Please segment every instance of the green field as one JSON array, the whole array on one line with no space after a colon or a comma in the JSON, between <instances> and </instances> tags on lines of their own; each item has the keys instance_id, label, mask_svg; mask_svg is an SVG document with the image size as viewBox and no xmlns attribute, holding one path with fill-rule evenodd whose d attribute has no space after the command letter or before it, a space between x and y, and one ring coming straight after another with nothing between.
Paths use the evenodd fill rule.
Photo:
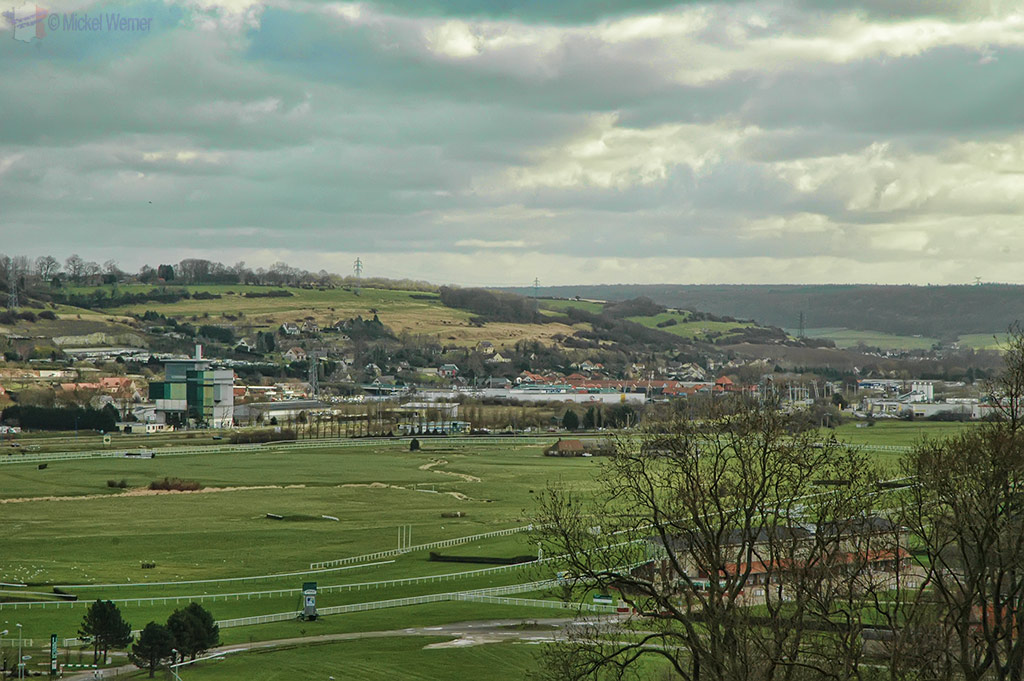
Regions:
<instances>
[{"instance_id":1,"label":"green field","mask_svg":"<svg viewBox=\"0 0 1024 681\"><path fill-rule=\"evenodd\" d=\"M244 679L267 681L301 679L342 679L358 681L384 679L416 679L429 680L486 678L496 681L522 679L535 662L536 648L522 643L494 643L473 646L427 649L428 645L444 643L447 639L434 637L403 637L339 642L229 656L223 660L209 663L191 673L182 670L182 675L195 680Z\"/></svg>"},{"instance_id":2,"label":"green field","mask_svg":"<svg viewBox=\"0 0 1024 681\"><path fill-rule=\"evenodd\" d=\"M844 348L855 347L862 344L868 347L878 347L884 349L904 350L929 349L939 341L934 338L911 336L901 336L875 331L829 327L805 329L805 335L810 338L820 338L834 341L837 347ZM786 329L787 333L794 336L799 332L795 329Z\"/></svg>"},{"instance_id":3,"label":"green field","mask_svg":"<svg viewBox=\"0 0 1024 681\"><path fill-rule=\"evenodd\" d=\"M657 328L662 331L689 339L705 339L717 337L729 338L732 330L738 328L748 328L755 325L748 322L726 322L701 320L695 321L689 321L689 313L676 311L661 313L653 316L629 317L628 320L638 323L649 328ZM669 326L658 327L658 324L674 319L677 323Z\"/></svg>"},{"instance_id":4,"label":"green field","mask_svg":"<svg viewBox=\"0 0 1024 681\"><path fill-rule=\"evenodd\" d=\"M593 314L601 314L604 308L604 303L590 301L560 300L541 300L539 304L542 309L552 310L561 312L570 309L580 309Z\"/></svg>"},{"instance_id":5,"label":"green field","mask_svg":"<svg viewBox=\"0 0 1024 681\"><path fill-rule=\"evenodd\" d=\"M422 550L311 575L272 576L277 573L309 571L309 563L394 549L399 525L411 524L413 545L525 525L534 514L536 494L551 482L568 484L584 493L596 488L601 459L542 457L543 444L425 441L425 451L410 453L404 443L202 454L141 460L111 458L52 462L44 471L33 464L6 464L0 467L0 507L4 520L3 550L0 554L0 582L29 584L22 590L44 593L65 584L81 601L0 607L3 629L19 622L35 644L55 633L62 639L74 636L89 601L98 598L114 598L134 629L161 620L194 597L219 620L297 610L301 582L317 581L321 589L317 605L324 607L527 583L552 577L551 567L530 565L469 575L455 575L489 565L435 562ZM300 675L334 674L338 678L416 678L456 678L477 665L520 670L532 663L528 645L505 642L470 648L423 649L426 640L394 637L387 642L403 651L391 664L376 656L384 640L367 643L354 641L233 657L188 668L188 678L285 678L278 673ZM315 622L288 621L223 629L224 644L352 632L387 631L473 620L562 617L564 610L462 602L441 602L323 617ZM852 443L899 446L955 432L962 424L879 422L871 428L843 425L835 435ZM448 555L509 557L537 552L527 532L438 549ZM206 486L203 492L152 494L141 491L150 481L167 477L194 479ZM882 450L872 454L879 463L894 466L900 453ZM242 577L248 580L181 584L152 584L158 582ZM414 583L377 585L373 582L431 576ZM554 592L530 592L516 597L557 599ZM339 664L358 670L345 677L330 672ZM129 491L106 487L111 480L128 480ZM20 588L4 587L7 600ZM460 510L464 518L441 517Z\"/></svg>"},{"instance_id":6,"label":"green field","mask_svg":"<svg viewBox=\"0 0 1024 681\"><path fill-rule=\"evenodd\" d=\"M410 453L403 442L392 445L209 454L141 460L107 459L53 462L43 471L34 464L6 464L0 471L0 505L5 521L4 550L0 555L0 582L29 584L26 590L47 592L56 584L134 584L130 586L67 589L81 596L79 602L0 608L2 620L24 624L24 635L38 641L56 632L62 639L74 636L88 601L95 598L134 599L198 596L218 620L297 610L298 593L246 595L232 600L209 596L298 588L304 580L316 580L323 587L471 571L487 565L431 562L425 550L318 575L198 584L150 585L146 582L210 579L308 570L309 563L391 549L397 545L397 526L409 523L416 544L519 526L528 521L534 497L549 480L570 482L584 489L593 484L596 460L542 457L542 444L454 446L427 441L423 452ZM225 642L297 636L303 628L326 632L398 628L413 620L428 624L479 618L552 616L547 609L455 603L438 604L329 617L314 623L287 622L225 630ZM531 565L511 570L441 581L323 592L318 599L320 607L530 582L552 577ZM511 556L537 552L524 533L472 542L444 549L445 554ZM135 490L165 476L199 480L206 488L203 492L157 494L108 488L105 481L125 479ZM137 630L150 620L163 621L180 602L121 602L121 611ZM443 518L441 514L461 510L465 518ZM283 516L283 520L267 519L267 512ZM142 569L142 562L157 564L153 569Z\"/></svg>"},{"instance_id":7,"label":"green field","mask_svg":"<svg viewBox=\"0 0 1024 681\"><path fill-rule=\"evenodd\" d=\"M989 333L987 334L969 334L960 336L957 342L962 347L968 347L978 349L998 350L1005 346L1008 339L1006 333Z\"/></svg>"},{"instance_id":8,"label":"green field","mask_svg":"<svg viewBox=\"0 0 1024 681\"><path fill-rule=\"evenodd\" d=\"M839 348L853 348L861 345L896 350L928 350L941 341L936 338L917 336L909 336L895 335L877 331L850 329L838 327L805 329L805 335L810 338L820 338L834 341ZM978 349L999 349L1006 341L1006 333L963 334L956 340L960 347ZM795 337L798 333L798 329L786 329L787 333Z\"/></svg>"}]
</instances>

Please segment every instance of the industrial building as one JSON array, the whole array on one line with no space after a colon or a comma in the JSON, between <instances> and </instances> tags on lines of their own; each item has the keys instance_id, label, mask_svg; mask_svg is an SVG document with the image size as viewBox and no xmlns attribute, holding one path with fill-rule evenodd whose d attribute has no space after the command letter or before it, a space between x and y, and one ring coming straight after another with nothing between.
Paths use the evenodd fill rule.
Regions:
<instances>
[{"instance_id":1,"label":"industrial building","mask_svg":"<svg viewBox=\"0 0 1024 681\"><path fill-rule=\"evenodd\" d=\"M230 370L215 370L210 368L210 361L202 359L202 348L197 344L194 358L165 360L165 381L149 384L149 398L155 401L156 422L177 426L192 426L216 428L230 427L233 423L234 401L234 372Z\"/></svg>"}]
</instances>

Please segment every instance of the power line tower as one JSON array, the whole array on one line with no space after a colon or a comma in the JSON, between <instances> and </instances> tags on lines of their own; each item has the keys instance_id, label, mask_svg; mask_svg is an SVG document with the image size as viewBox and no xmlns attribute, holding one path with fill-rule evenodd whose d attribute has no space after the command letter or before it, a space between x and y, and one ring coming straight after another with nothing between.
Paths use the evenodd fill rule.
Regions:
<instances>
[{"instance_id":1,"label":"power line tower","mask_svg":"<svg viewBox=\"0 0 1024 681\"><path fill-rule=\"evenodd\" d=\"M7 305L8 309L14 310L18 308L20 304L19 295L19 280L17 272L12 271L9 277L8 289L9 289L8 301Z\"/></svg>"},{"instance_id":2,"label":"power line tower","mask_svg":"<svg viewBox=\"0 0 1024 681\"><path fill-rule=\"evenodd\" d=\"M804 312L801 311L799 314L798 338L805 338L805 321Z\"/></svg>"},{"instance_id":3,"label":"power line tower","mask_svg":"<svg viewBox=\"0 0 1024 681\"><path fill-rule=\"evenodd\" d=\"M356 279L355 292L358 296L360 289L361 275L363 268L361 258L357 257L353 264L353 270L355 274Z\"/></svg>"},{"instance_id":4,"label":"power line tower","mask_svg":"<svg viewBox=\"0 0 1024 681\"><path fill-rule=\"evenodd\" d=\"M535 277L533 284L534 291L533 294L535 305L535 311L539 311L539 278Z\"/></svg>"},{"instance_id":5,"label":"power line tower","mask_svg":"<svg viewBox=\"0 0 1024 681\"><path fill-rule=\"evenodd\" d=\"M308 380L310 387L310 391L312 399L318 399L320 395L319 380L319 360L322 354L317 351L312 351L307 355L309 363L309 375Z\"/></svg>"}]
</instances>

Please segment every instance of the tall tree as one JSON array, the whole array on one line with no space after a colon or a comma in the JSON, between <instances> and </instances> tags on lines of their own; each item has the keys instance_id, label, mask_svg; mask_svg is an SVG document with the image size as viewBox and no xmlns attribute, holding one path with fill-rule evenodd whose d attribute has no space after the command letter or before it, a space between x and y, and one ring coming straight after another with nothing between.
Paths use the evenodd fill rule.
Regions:
<instances>
[{"instance_id":1,"label":"tall tree","mask_svg":"<svg viewBox=\"0 0 1024 681\"><path fill-rule=\"evenodd\" d=\"M60 263L52 256L47 255L38 257L35 262L35 273L44 281L49 281L60 272Z\"/></svg>"},{"instance_id":2,"label":"tall tree","mask_svg":"<svg viewBox=\"0 0 1024 681\"><path fill-rule=\"evenodd\" d=\"M157 269L157 277L167 282L173 281L175 278L175 273L173 265L167 264L160 264Z\"/></svg>"},{"instance_id":3,"label":"tall tree","mask_svg":"<svg viewBox=\"0 0 1024 681\"><path fill-rule=\"evenodd\" d=\"M84 616L78 632L81 637L92 637L94 652L94 662L98 662L101 658L105 659L109 650L113 648L124 648L132 641L131 625L125 621L116 605L110 600L105 601L97 600L89 607Z\"/></svg>"},{"instance_id":4,"label":"tall tree","mask_svg":"<svg viewBox=\"0 0 1024 681\"><path fill-rule=\"evenodd\" d=\"M80 281L85 267L85 261L77 254L73 254L65 260L65 269L69 278L76 283Z\"/></svg>"},{"instance_id":5,"label":"tall tree","mask_svg":"<svg viewBox=\"0 0 1024 681\"><path fill-rule=\"evenodd\" d=\"M183 609L175 610L168 619L167 628L173 635L176 642L176 646L182 657L189 656L193 659L198 655L214 647L219 645L219 629L210 613L198 603L192 602Z\"/></svg>"},{"instance_id":6,"label":"tall tree","mask_svg":"<svg viewBox=\"0 0 1024 681\"><path fill-rule=\"evenodd\" d=\"M149 678L153 678L155 671L163 661L170 659L173 661L173 651L176 643L174 635L167 627L151 621L146 626L141 633L138 641L132 646L131 657L133 664L149 671Z\"/></svg>"},{"instance_id":7,"label":"tall tree","mask_svg":"<svg viewBox=\"0 0 1024 681\"><path fill-rule=\"evenodd\" d=\"M570 431L576 431L579 427L579 418L573 409L567 409L562 419L562 427Z\"/></svg>"}]
</instances>

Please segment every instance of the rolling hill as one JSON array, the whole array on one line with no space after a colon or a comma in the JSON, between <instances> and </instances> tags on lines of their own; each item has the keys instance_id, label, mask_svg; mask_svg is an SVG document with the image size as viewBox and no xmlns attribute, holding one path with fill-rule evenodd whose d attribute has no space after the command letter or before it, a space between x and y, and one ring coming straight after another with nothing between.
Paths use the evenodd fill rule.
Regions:
<instances>
[{"instance_id":1,"label":"rolling hill","mask_svg":"<svg viewBox=\"0 0 1024 681\"><path fill-rule=\"evenodd\" d=\"M796 330L803 312L805 329L820 332L821 337L849 336L849 331L869 331L892 336L955 341L969 335L975 336L963 341L982 346L992 345L992 335L1002 333L1017 320L1024 320L1024 286L985 284L974 286L785 285L605 285L542 287L539 291L542 296L616 301L645 296L667 307L704 310L741 319L755 320L761 324ZM533 289L508 289L528 296ZM882 344L898 344L903 341L882 338ZM879 340L868 335L866 341Z\"/></svg>"}]
</instances>

